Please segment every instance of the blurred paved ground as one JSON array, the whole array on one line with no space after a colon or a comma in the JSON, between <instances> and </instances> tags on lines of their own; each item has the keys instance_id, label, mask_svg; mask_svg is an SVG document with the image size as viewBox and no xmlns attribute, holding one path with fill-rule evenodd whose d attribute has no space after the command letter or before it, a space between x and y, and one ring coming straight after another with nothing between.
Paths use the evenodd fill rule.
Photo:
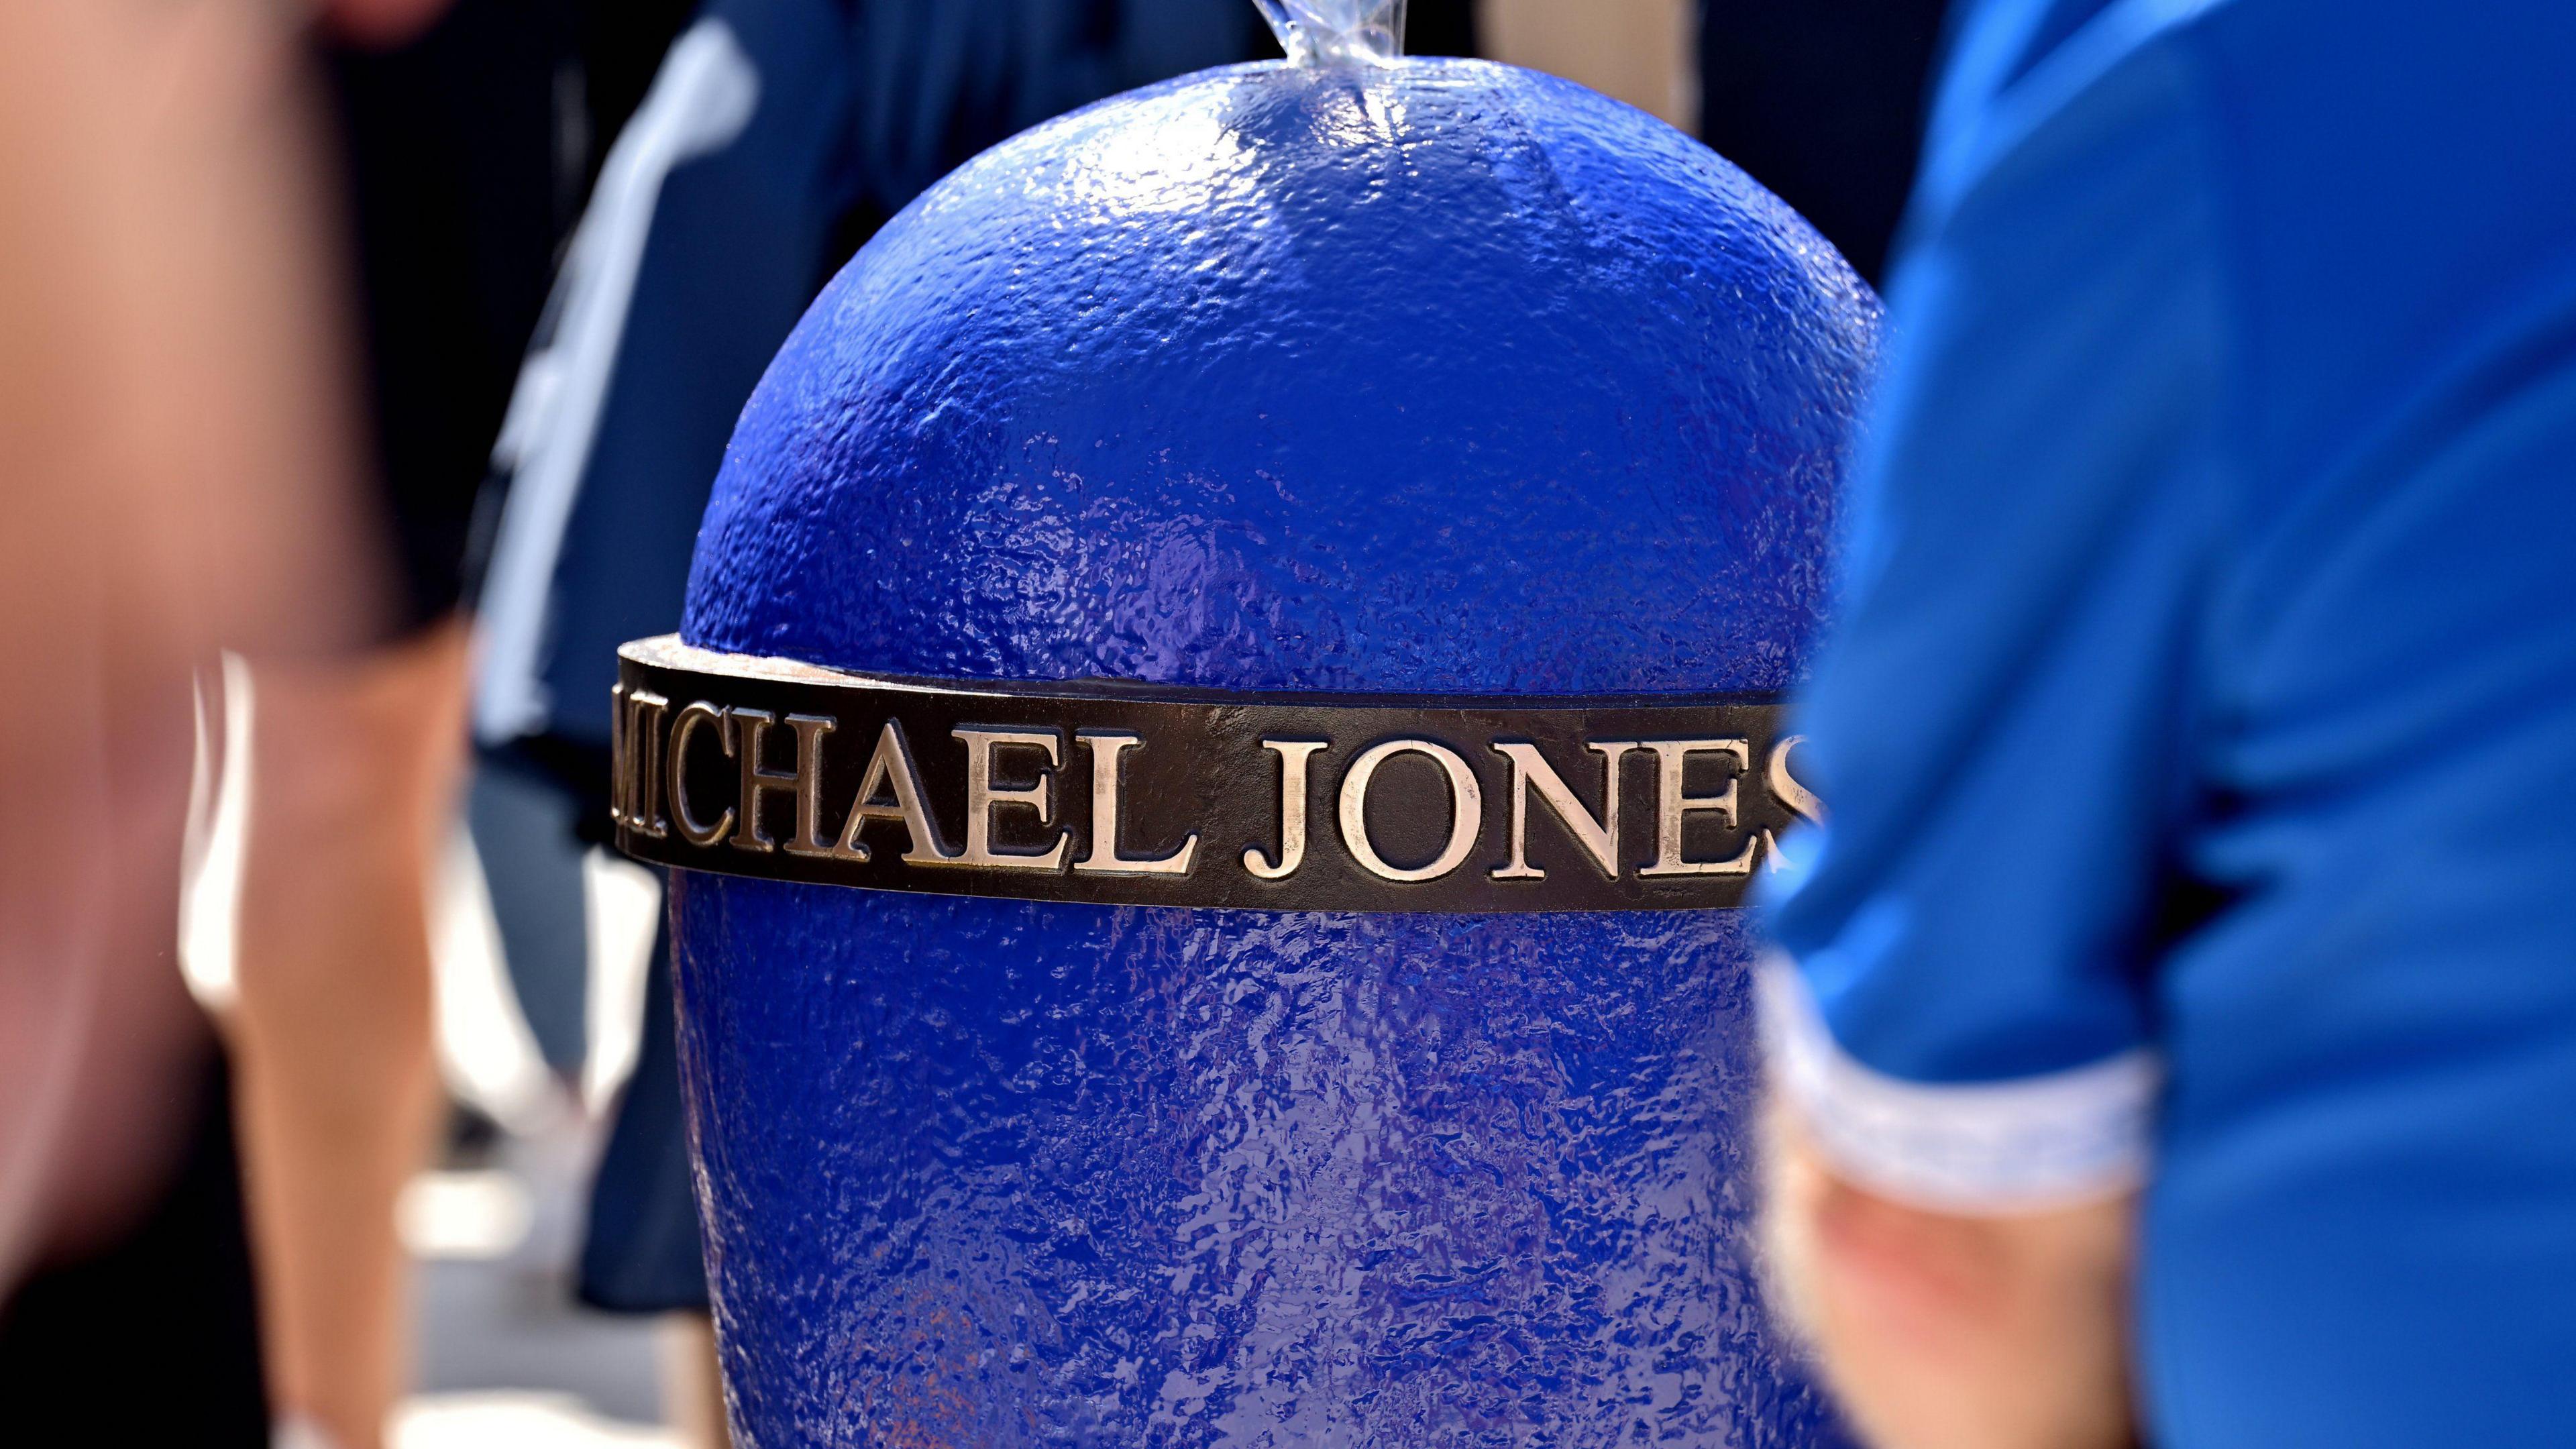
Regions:
<instances>
[{"instance_id":1,"label":"blurred paved ground","mask_svg":"<svg viewBox=\"0 0 2576 1449\"><path fill-rule=\"evenodd\" d=\"M524 1180L505 1169L429 1174L405 1201L404 1229L419 1261L416 1291L420 1316L418 1390L397 1415L395 1449L605 1449L608 1445L676 1449L681 1441L662 1428L661 1331L653 1320L600 1314L574 1305L547 1242L530 1240L539 1215Z\"/></svg>"}]
</instances>

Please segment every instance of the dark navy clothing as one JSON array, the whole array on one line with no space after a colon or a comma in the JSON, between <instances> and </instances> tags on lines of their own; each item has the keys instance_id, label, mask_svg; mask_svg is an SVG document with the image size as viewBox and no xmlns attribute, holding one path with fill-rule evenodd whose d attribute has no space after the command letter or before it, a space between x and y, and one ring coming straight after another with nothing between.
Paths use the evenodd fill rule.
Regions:
<instances>
[{"instance_id":1,"label":"dark navy clothing","mask_svg":"<svg viewBox=\"0 0 2576 1449\"><path fill-rule=\"evenodd\" d=\"M610 689L619 644L676 628L699 520L742 402L819 287L869 232L954 166L1018 130L1122 89L1250 56L1263 42L1253 6L1185 0L1022 0L968 5L917 0L708 0L674 47L608 155L550 306L542 343L522 371L497 459L505 494L481 589L483 648L475 731L484 747L536 765L580 798L585 829L604 824ZM601 1167L582 1264L582 1295L596 1305L641 1312L706 1306L681 1116L666 945L657 945L641 1054Z\"/></svg>"},{"instance_id":2,"label":"dark navy clothing","mask_svg":"<svg viewBox=\"0 0 2576 1449\"><path fill-rule=\"evenodd\" d=\"M1969 1209L2068 1200L2146 1182L2137 1339L2152 1441L2173 1449L2566 1444L2576 1335L2576 153L2576 8L2551 0L2429 6L2299 0L2139 3L1991 0L1960 29L1890 294L1896 345L1858 483L1840 631L1804 699L1808 760L1833 817L1772 902L1775 931L1798 965L1767 983L1781 1075L1844 1170L1900 1196Z\"/></svg>"},{"instance_id":3,"label":"dark navy clothing","mask_svg":"<svg viewBox=\"0 0 2576 1449\"><path fill-rule=\"evenodd\" d=\"M579 1267L578 1292L585 1303L611 1311L649 1313L708 1305L697 1206L691 1180L679 1075L666 911L651 952L637 1059L601 1158Z\"/></svg>"},{"instance_id":4,"label":"dark navy clothing","mask_svg":"<svg viewBox=\"0 0 2576 1449\"><path fill-rule=\"evenodd\" d=\"M500 453L507 496L482 593L487 646L477 705L476 734L489 747L528 739L605 749L617 646L676 628L698 522L741 404L810 300L860 240L950 168L1020 129L1123 89L1253 55L1264 42L1253 6L1181 0L1024 0L966 5L913 0L708 0L611 154L559 285L547 338L523 374Z\"/></svg>"},{"instance_id":5,"label":"dark navy clothing","mask_svg":"<svg viewBox=\"0 0 2576 1449\"><path fill-rule=\"evenodd\" d=\"M1948 3L1938 0L1697 0L1699 136L1800 212L1872 285L1879 285L1921 150L1928 91Z\"/></svg>"},{"instance_id":6,"label":"dark navy clothing","mask_svg":"<svg viewBox=\"0 0 2576 1449\"><path fill-rule=\"evenodd\" d=\"M373 448L371 463L386 550L392 624L403 633L448 617L463 599L471 520L519 361L538 322L558 250L580 205L581 147L567 142L561 98L578 93L581 68L574 17L568 0L459 0L421 37L390 51L326 42L320 56L346 191Z\"/></svg>"}]
</instances>

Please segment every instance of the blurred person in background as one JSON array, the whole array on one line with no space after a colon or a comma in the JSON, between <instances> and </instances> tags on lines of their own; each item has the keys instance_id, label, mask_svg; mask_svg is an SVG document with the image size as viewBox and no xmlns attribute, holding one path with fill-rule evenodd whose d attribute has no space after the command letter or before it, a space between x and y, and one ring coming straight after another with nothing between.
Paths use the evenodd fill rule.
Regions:
<instances>
[{"instance_id":1,"label":"blurred person in background","mask_svg":"<svg viewBox=\"0 0 2576 1449\"><path fill-rule=\"evenodd\" d=\"M108 3L13 6L7 17L7 407L13 471L5 605L14 691L0 750L13 824L0 868L7 1120L0 1122L0 1275L35 1266L0 1327L0 1373L13 1401L76 1404L88 1435L117 1442L267 1442L273 1412L289 1441L372 1446L402 1374L403 1274L392 1200L425 1155L444 1102L431 1069L425 878L461 760L465 631L456 614L467 521L519 353L532 329L571 202L556 119L565 23L556 6L503 0L341 0L310 15L268 3ZM229 1081L172 964L191 671L221 647L247 653L259 700Z\"/></svg>"},{"instance_id":2,"label":"blurred person in background","mask_svg":"<svg viewBox=\"0 0 2576 1449\"><path fill-rule=\"evenodd\" d=\"M1960 17L1889 294L1893 349L1857 474L1839 622L1800 707L1830 824L1775 882L1770 921L1786 953L1762 975L1777 1102L1771 1206L1778 1299L1811 1331L1833 1384L1875 1442L1893 1449L2163 1445L2173 1449L2565 1444L2576 1311L2576 407L2576 10L2554 0L2434 7L2293 0L1981 0Z\"/></svg>"},{"instance_id":3,"label":"blurred person in background","mask_svg":"<svg viewBox=\"0 0 2576 1449\"><path fill-rule=\"evenodd\" d=\"M1698 107L1693 0L1602 0L1571 6L1559 0L1478 0L1474 7L1476 54L1567 78L1646 111L1682 130L1693 131ZM1416 44L1409 33L1407 50L1416 54L1439 53Z\"/></svg>"},{"instance_id":4,"label":"blurred person in background","mask_svg":"<svg viewBox=\"0 0 2576 1449\"><path fill-rule=\"evenodd\" d=\"M585 159L578 124L578 20L570 0L374 0L326 12L314 37L349 265L365 450L360 475L373 501L389 609L384 626L360 648L324 658L251 655L251 763L231 1020L250 1216L259 1264L269 1380L289 1443L372 1449L409 1371L408 1265L396 1232L395 1203L405 1183L427 1164L449 1108L436 1069L428 883L455 815L466 757L464 718L470 628L460 607L471 516L519 357L539 317L557 249L576 212Z\"/></svg>"},{"instance_id":5,"label":"blurred person in background","mask_svg":"<svg viewBox=\"0 0 2576 1449\"><path fill-rule=\"evenodd\" d=\"M295 15L247 0L21 0L0 9L0 429L9 469L0 544L0 1067L0 1394L20 1423L46 1410L87 1442L258 1445L270 1433L224 1081L212 1035L175 969L177 882L188 790L192 673L220 647L309 660L351 648L385 626L371 528L356 484L362 470L329 191Z\"/></svg>"},{"instance_id":6,"label":"blurred person in background","mask_svg":"<svg viewBox=\"0 0 2576 1449\"><path fill-rule=\"evenodd\" d=\"M494 761L552 782L579 803L579 830L593 843L606 840L610 701L618 645L677 627L698 523L738 412L776 349L821 287L878 227L951 168L1017 131L1120 90L1263 53L1268 34L1252 5L1191 0L1024 0L973 6L917 1L709 0L676 41L606 158L549 310L545 336L524 367L498 450L497 523L478 600L485 639L474 704L476 736ZM655 943L642 1045L600 1165L579 1273L583 1300L617 1312L677 1315L688 1327L682 1362L700 1379L694 1442L723 1441L699 1231L682 1126L666 942ZM1466 6L1432 4L1430 13L1463 29Z\"/></svg>"},{"instance_id":7,"label":"blurred person in background","mask_svg":"<svg viewBox=\"0 0 2576 1449\"><path fill-rule=\"evenodd\" d=\"M1872 285L1877 285L1910 188L1922 137L1923 110L1947 0L1667 0L1608 0L1577 6L1556 0L1482 0L1474 9L1474 41L1460 50L1574 79L1691 132L1799 210ZM1416 44L1416 53L1447 53Z\"/></svg>"}]
</instances>

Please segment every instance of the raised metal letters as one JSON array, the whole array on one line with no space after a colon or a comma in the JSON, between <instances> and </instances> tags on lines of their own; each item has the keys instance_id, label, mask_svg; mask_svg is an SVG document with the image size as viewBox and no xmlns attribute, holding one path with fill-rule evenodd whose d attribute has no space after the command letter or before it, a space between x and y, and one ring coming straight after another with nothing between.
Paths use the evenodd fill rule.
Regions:
<instances>
[{"instance_id":1,"label":"raised metal letters","mask_svg":"<svg viewBox=\"0 0 2576 1449\"><path fill-rule=\"evenodd\" d=\"M1032 732L961 727L950 732L967 747L966 804L966 846L955 864L995 869L1054 871L1061 865L1068 844L1064 830L1056 830L1052 845L1033 852L996 850L990 841L995 809L1008 804L1033 810L1041 827L1051 823L1051 770L1062 765L1061 736L1057 731ZM999 787L993 781L994 751L1002 745L1044 749L1049 769L1039 771L1032 785Z\"/></svg>"},{"instance_id":2,"label":"raised metal letters","mask_svg":"<svg viewBox=\"0 0 2576 1449\"><path fill-rule=\"evenodd\" d=\"M613 824L657 840L667 834L667 819L663 813L662 756L668 734L663 723L669 707L668 699L648 691L629 691L622 682L613 689L612 739L614 752L633 766L617 770L613 784L610 811Z\"/></svg>"},{"instance_id":3,"label":"raised metal letters","mask_svg":"<svg viewBox=\"0 0 2576 1449\"><path fill-rule=\"evenodd\" d=\"M1399 739L1372 746L1355 760L1341 786L1338 812L1343 842L1352 855L1367 871L1386 880L1409 883L1435 880L1458 868L1473 848L1481 825L1482 791L1472 771L1456 752L1428 739ZM1443 770L1449 790L1449 835L1441 853L1426 865L1416 868L1395 867L1381 858L1369 834L1366 817L1369 788L1379 767L1390 758L1407 753L1421 754L1435 761Z\"/></svg>"},{"instance_id":4,"label":"raised metal letters","mask_svg":"<svg viewBox=\"0 0 2576 1449\"><path fill-rule=\"evenodd\" d=\"M1819 798L1792 775L1787 765L1791 751L1807 737L1794 734L1778 740L1769 751L1766 780L1772 795L1796 815L1819 827L1825 823L1825 810ZM1766 828L1761 835L1764 855L1770 870L1779 871L1787 867L1772 829Z\"/></svg>"},{"instance_id":5,"label":"raised metal letters","mask_svg":"<svg viewBox=\"0 0 2576 1449\"><path fill-rule=\"evenodd\" d=\"M956 858L941 841L935 822L924 805L919 774L899 722L889 719L882 727L858 789L834 857L863 864L873 857L859 836L870 821L888 819L902 824L909 834L910 848L902 859L913 865L955 864ZM892 804L877 803L878 792L891 788L895 800Z\"/></svg>"},{"instance_id":6,"label":"raised metal letters","mask_svg":"<svg viewBox=\"0 0 2576 1449\"><path fill-rule=\"evenodd\" d=\"M1525 741L1498 742L1492 747L1512 763L1509 863L1492 871L1494 879L1544 880L1546 872L1527 863L1526 830L1528 795L1532 785L1604 876L1615 879L1621 870L1616 850L1620 831L1621 763L1627 753L1639 747L1636 741L1586 742L1587 748L1604 756L1603 812L1596 820L1535 746Z\"/></svg>"},{"instance_id":7,"label":"raised metal letters","mask_svg":"<svg viewBox=\"0 0 2576 1449\"><path fill-rule=\"evenodd\" d=\"M732 842L735 848L759 853L776 849L775 841L766 833L762 821L762 805L766 790L779 789L792 795L796 781L796 771L775 772L761 766L768 728L775 723L775 716L767 712L737 708L726 709L726 722L740 767L737 795L739 818Z\"/></svg>"},{"instance_id":8,"label":"raised metal letters","mask_svg":"<svg viewBox=\"0 0 2576 1449\"><path fill-rule=\"evenodd\" d=\"M1727 859L1694 861L1684 858L1686 815L1696 811L1713 812L1730 829L1738 824L1740 771L1750 765L1749 741L1741 738L1654 740L1641 742L1657 756L1658 799L1655 861L1640 873L1647 876L1706 875L1750 876L1759 842L1748 838L1739 854ZM1717 795L1699 796L1685 794L1684 779L1688 758L1694 753L1721 753L1733 756L1739 771Z\"/></svg>"},{"instance_id":9,"label":"raised metal letters","mask_svg":"<svg viewBox=\"0 0 2576 1449\"><path fill-rule=\"evenodd\" d=\"M1791 735L1778 740L1768 754L1767 779L1771 792L1794 813L1812 823L1822 825L1825 820L1825 809L1817 796L1793 777L1788 768L1788 762L1792 749L1806 740L1805 735Z\"/></svg>"},{"instance_id":10,"label":"raised metal letters","mask_svg":"<svg viewBox=\"0 0 2576 1449\"><path fill-rule=\"evenodd\" d=\"M1259 741L1264 749L1278 753L1281 767L1280 854L1275 862L1265 858L1257 846L1246 846L1241 858L1247 872L1264 881L1282 880L1294 875L1303 863L1307 852L1309 759L1329 746L1329 741L1269 739Z\"/></svg>"},{"instance_id":11,"label":"raised metal letters","mask_svg":"<svg viewBox=\"0 0 2576 1449\"><path fill-rule=\"evenodd\" d=\"M1194 831L1172 852L1159 858L1132 858L1121 855L1118 849L1122 768L1118 756L1144 743L1137 735L1100 731L1084 731L1078 738L1092 753L1092 802L1091 849L1073 868L1081 873L1141 875L1189 875L1200 837Z\"/></svg>"},{"instance_id":12,"label":"raised metal letters","mask_svg":"<svg viewBox=\"0 0 2576 1449\"><path fill-rule=\"evenodd\" d=\"M1822 820L1823 805L1790 771L1797 738L1778 734L1778 706L1763 697L1430 698L1193 692L1097 681L1041 685L956 684L855 675L774 659L711 653L665 638L627 646L615 699L613 813L622 848L638 858L683 868L866 888L1134 905L1328 911L1537 911L1731 908L1791 823ZM1320 832L1310 820L1320 790L1333 818ZM908 838L897 855L884 830L899 824ZM1532 829L1533 797L1554 824Z\"/></svg>"},{"instance_id":13,"label":"raised metal letters","mask_svg":"<svg viewBox=\"0 0 2576 1449\"><path fill-rule=\"evenodd\" d=\"M725 709L701 699L683 707L674 723L667 752L669 760L669 795L672 817L684 841L691 846L711 847L724 841L736 825L735 811L729 806L713 825L700 825L693 815L686 793L686 783L689 777L687 747L696 728L711 721L717 726L724 755L729 758L736 754L730 717Z\"/></svg>"}]
</instances>

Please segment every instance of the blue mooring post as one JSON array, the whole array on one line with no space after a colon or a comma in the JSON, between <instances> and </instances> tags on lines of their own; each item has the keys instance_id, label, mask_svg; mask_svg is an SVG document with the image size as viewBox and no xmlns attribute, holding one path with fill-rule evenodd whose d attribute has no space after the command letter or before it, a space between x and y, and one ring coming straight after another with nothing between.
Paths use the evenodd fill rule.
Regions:
<instances>
[{"instance_id":1,"label":"blue mooring post","mask_svg":"<svg viewBox=\"0 0 2576 1449\"><path fill-rule=\"evenodd\" d=\"M1840 1433L1758 1303L1748 1224L1758 1082L1742 894L1808 798L1777 715L1823 614L1835 485L1878 328L1877 303L1822 238L1738 171L1662 123L1568 83L1476 61L1231 67L1128 95L1030 132L972 162L890 223L814 304L745 411L704 524L682 636L630 646L623 669L618 806L624 845L672 873L683 1054L724 1361L744 1445L1821 1445Z\"/></svg>"}]
</instances>

